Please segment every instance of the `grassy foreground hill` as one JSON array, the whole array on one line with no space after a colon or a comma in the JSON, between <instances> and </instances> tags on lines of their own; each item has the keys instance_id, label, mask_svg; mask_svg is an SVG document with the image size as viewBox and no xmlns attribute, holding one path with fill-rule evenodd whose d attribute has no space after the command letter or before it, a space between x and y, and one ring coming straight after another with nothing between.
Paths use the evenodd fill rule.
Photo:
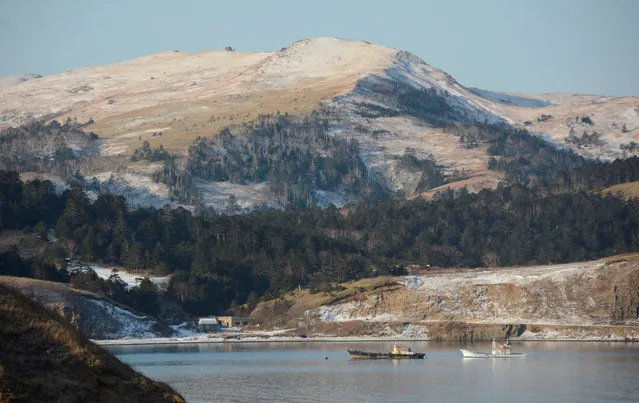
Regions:
<instances>
[{"instance_id":1,"label":"grassy foreground hill","mask_svg":"<svg viewBox=\"0 0 639 403\"><path fill-rule=\"evenodd\" d=\"M165 384L153 381L136 372L100 347L92 343L74 327L59 317L13 289L0 284L0 340L2 344L0 351L0 402L184 402L183 398Z\"/></svg>"},{"instance_id":2,"label":"grassy foreground hill","mask_svg":"<svg viewBox=\"0 0 639 403\"><path fill-rule=\"evenodd\" d=\"M51 311L58 312L69 322L73 321L82 334L93 340L129 337L159 337L172 335L172 331L165 323L150 315L135 311L130 307L92 292L74 288L66 284L23 277L5 276L0 276L0 284L18 290L27 297L32 299Z\"/></svg>"}]
</instances>

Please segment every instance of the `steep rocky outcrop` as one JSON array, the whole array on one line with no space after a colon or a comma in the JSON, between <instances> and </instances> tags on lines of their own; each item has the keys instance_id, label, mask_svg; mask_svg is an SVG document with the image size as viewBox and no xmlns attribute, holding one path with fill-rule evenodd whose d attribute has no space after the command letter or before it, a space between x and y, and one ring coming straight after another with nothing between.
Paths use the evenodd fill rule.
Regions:
<instances>
[{"instance_id":1,"label":"steep rocky outcrop","mask_svg":"<svg viewBox=\"0 0 639 403\"><path fill-rule=\"evenodd\" d=\"M324 321L342 321L359 319L409 321L450 320L479 323L510 323L576 325L608 325L612 324L639 325L637 310L639 306L639 262L627 261L608 263L604 260L548 266L447 272L403 277L397 281L404 286L383 289L336 304L317 308L314 314Z\"/></svg>"},{"instance_id":2,"label":"steep rocky outcrop","mask_svg":"<svg viewBox=\"0 0 639 403\"><path fill-rule=\"evenodd\" d=\"M283 303L279 302L278 316L286 317L282 310L288 312L288 321L302 329L297 331L305 334L360 335L364 334L411 338L416 337L464 340L498 337L549 338L639 339L639 260L636 254L586 262L546 266L465 270L457 269L426 271L422 274L394 278L395 285L388 279L381 286L368 289L346 284L345 289L327 300L316 297L316 306L309 306L307 291L300 291ZM257 317L262 317L272 302L260 305L256 310ZM303 310L297 309L298 300L305 306Z\"/></svg>"},{"instance_id":3,"label":"steep rocky outcrop","mask_svg":"<svg viewBox=\"0 0 639 403\"><path fill-rule=\"evenodd\" d=\"M635 323L639 318L639 270L634 270L620 276L614 280L612 287L613 293L612 297L611 320L614 323Z\"/></svg>"},{"instance_id":4,"label":"steep rocky outcrop","mask_svg":"<svg viewBox=\"0 0 639 403\"><path fill-rule=\"evenodd\" d=\"M183 398L165 384L153 381L141 375L100 347L92 343L73 326L60 317L9 287L0 284L0 340L2 344L0 351L0 401L5 402L174 402L184 402Z\"/></svg>"}]
</instances>

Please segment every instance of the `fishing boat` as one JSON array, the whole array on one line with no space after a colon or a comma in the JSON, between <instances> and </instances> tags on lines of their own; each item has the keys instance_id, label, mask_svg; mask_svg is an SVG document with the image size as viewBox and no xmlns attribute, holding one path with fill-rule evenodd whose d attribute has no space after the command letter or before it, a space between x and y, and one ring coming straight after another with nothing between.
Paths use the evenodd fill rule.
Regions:
<instances>
[{"instance_id":1,"label":"fishing boat","mask_svg":"<svg viewBox=\"0 0 639 403\"><path fill-rule=\"evenodd\" d=\"M497 344L494 338L492 344L492 349L490 353L484 352L476 352L463 349L460 349L463 355L463 358L521 358L525 357L525 353L513 353L512 348L508 341L500 345L497 349Z\"/></svg>"},{"instance_id":2,"label":"fishing boat","mask_svg":"<svg viewBox=\"0 0 639 403\"><path fill-rule=\"evenodd\" d=\"M422 359L425 357L425 353L421 353L413 352L410 347L406 350L401 347L394 345L392 351L388 353L380 352L371 352L360 350L355 350L349 349L347 350L349 354L351 359Z\"/></svg>"}]
</instances>

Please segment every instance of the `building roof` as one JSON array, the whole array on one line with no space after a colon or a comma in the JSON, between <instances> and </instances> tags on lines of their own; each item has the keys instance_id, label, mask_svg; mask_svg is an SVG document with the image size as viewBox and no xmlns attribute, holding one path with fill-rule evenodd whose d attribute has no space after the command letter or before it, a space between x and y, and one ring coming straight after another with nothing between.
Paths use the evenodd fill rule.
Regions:
<instances>
[{"instance_id":1,"label":"building roof","mask_svg":"<svg viewBox=\"0 0 639 403\"><path fill-rule=\"evenodd\" d=\"M218 324L218 322L216 318L200 318L198 322L199 325L214 325Z\"/></svg>"}]
</instances>

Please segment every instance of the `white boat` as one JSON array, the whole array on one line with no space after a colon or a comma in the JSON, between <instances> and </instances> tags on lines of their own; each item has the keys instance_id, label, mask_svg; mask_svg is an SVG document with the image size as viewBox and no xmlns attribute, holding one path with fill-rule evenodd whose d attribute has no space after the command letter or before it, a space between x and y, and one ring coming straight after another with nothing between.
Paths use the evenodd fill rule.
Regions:
<instances>
[{"instance_id":1,"label":"white boat","mask_svg":"<svg viewBox=\"0 0 639 403\"><path fill-rule=\"evenodd\" d=\"M521 358L525 357L525 353L513 353L510 345L508 341L500 345L497 349L497 342L493 339L492 345L492 349L490 353L484 352L476 352L464 349L460 349L463 355L463 358Z\"/></svg>"}]
</instances>

